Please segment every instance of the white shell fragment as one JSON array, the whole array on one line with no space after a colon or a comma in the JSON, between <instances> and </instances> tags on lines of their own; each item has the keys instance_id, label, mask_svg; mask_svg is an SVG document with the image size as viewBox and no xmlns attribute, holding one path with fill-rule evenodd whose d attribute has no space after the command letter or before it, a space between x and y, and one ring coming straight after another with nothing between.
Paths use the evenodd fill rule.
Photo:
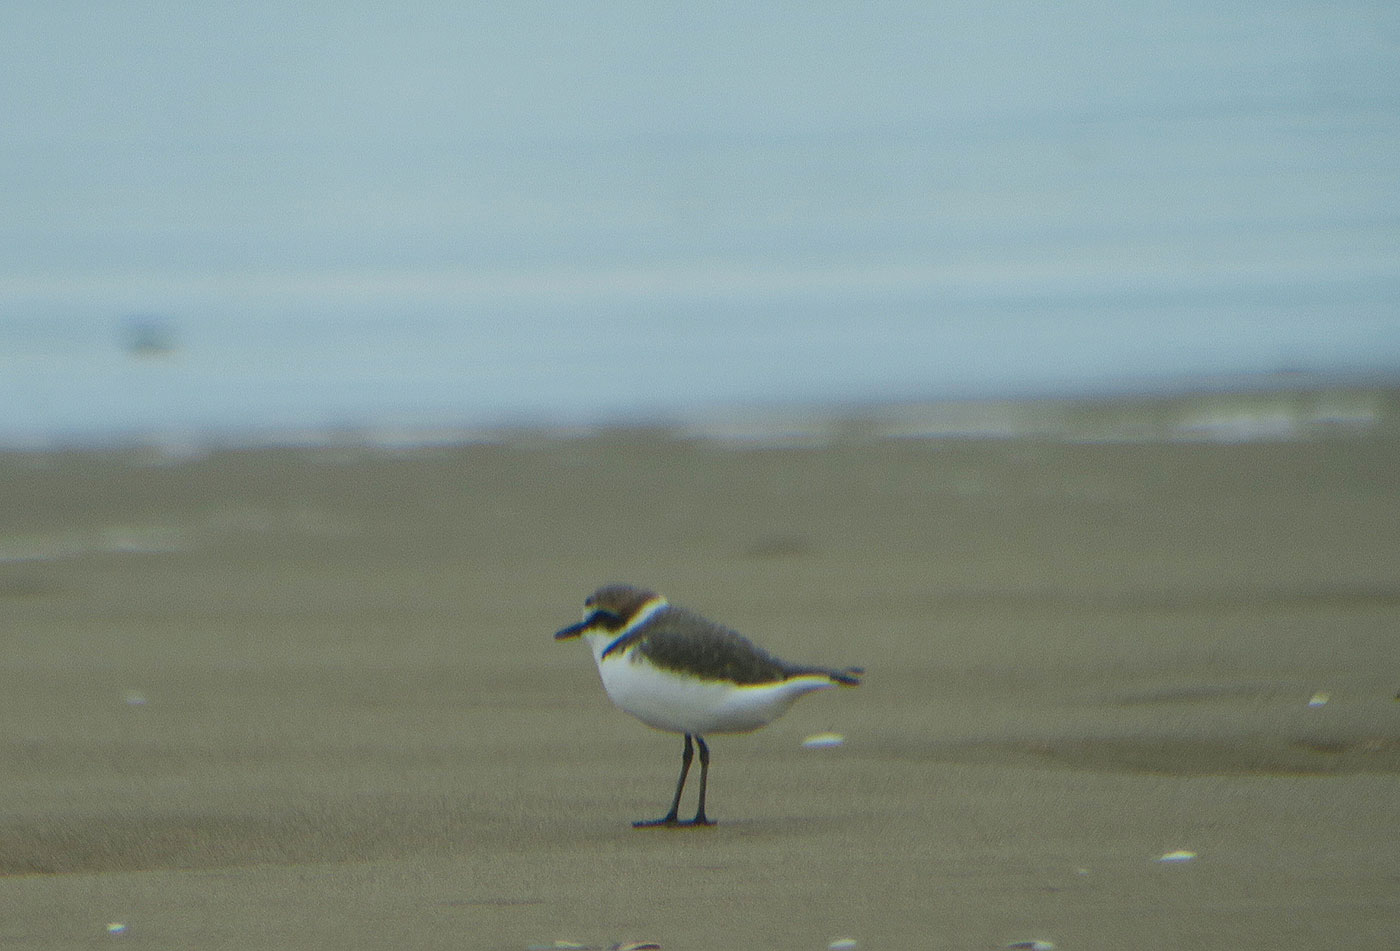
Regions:
<instances>
[{"instance_id":1,"label":"white shell fragment","mask_svg":"<svg viewBox=\"0 0 1400 951\"><path fill-rule=\"evenodd\" d=\"M830 942L828 946L828 951L852 951L858 947L857 940L850 938L839 938Z\"/></svg>"},{"instance_id":2,"label":"white shell fragment","mask_svg":"<svg viewBox=\"0 0 1400 951\"><path fill-rule=\"evenodd\" d=\"M1316 708L1326 705L1330 699L1329 693L1320 691L1313 694L1309 700L1307 705L1312 708Z\"/></svg>"},{"instance_id":3,"label":"white shell fragment","mask_svg":"<svg viewBox=\"0 0 1400 951\"><path fill-rule=\"evenodd\" d=\"M844 744L845 738L843 734L831 732L813 734L804 739L801 745L808 749L821 749L838 747Z\"/></svg>"},{"instance_id":4,"label":"white shell fragment","mask_svg":"<svg viewBox=\"0 0 1400 951\"><path fill-rule=\"evenodd\" d=\"M1054 951L1055 946L1053 942L1042 940L1025 940L1010 943L1005 947L1013 949L1020 949L1020 951Z\"/></svg>"},{"instance_id":5,"label":"white shell fragment","mask_svg":"<svg viewBox=\"0 0 1400 951\"><path fill-rule=\"evenodd\" d=\"M1166 853L1159 857L1156 861L1164 863L1178 863L1191 861L1197 857L1197 853L1185 850L1179 850Z\"/></svg>"}]
</instances>

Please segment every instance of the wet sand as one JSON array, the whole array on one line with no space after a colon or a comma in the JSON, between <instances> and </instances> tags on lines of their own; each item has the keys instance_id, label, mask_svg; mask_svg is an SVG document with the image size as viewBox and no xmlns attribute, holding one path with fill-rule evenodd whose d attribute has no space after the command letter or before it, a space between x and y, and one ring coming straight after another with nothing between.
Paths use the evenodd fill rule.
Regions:
<instances>
[{"instance_id":1,"label":"wet sand","mask_svg":"<svg viewBox=\"0 0 1400 951\"><path fill-rule=\"evenodd\" d=\"M1393 415L1354 435L1242 444L887 438L850 424L827 438L774 445L634 430L397 452L355 447L226 451L183 459L133 451L0 454L0 945L11 947L289 948L523 948L565 939L598 946L647 938L666 948L822 948L842 937L866 947L994 948L1033 938L1072 948L1391 947L1400 922L1400 432ZM680 739L650 730L610 707L583 647L551 641L593 587L614 580L650 585L797 660L868 668L865 685L810 696L768 730L713 740L709 830L632 830L629 821L663 812L679 765ZM847 737L838 748L803 749L802 738L829 730Z\"/></svg>"}]
</instances>

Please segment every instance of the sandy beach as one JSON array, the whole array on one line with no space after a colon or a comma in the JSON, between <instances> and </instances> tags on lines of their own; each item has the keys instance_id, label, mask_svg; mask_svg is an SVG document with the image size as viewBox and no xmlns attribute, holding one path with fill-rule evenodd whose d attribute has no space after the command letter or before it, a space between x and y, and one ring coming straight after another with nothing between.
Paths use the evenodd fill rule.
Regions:
<instances>
[{"instance_id":1,"label":"sandy beach","mask_svg":"<svg viewBox=\"0 0 1400 951\"><path fill-rule=\"evenodd\" d=\"M475 444L408 449L354 444L173 454L142 449L0 453L0 947L525 949L564 940L602 947L643 939L677 949L858 947L980 949L1039 939L1061 949L1391 948L1400 923L1400 396L1390 392L1372 425L1322 436L1244 441L898 435L851 421L766 440L662 429L507 434ZM712 739L711 830L633 830L629 822L665 810L681 745L612 708L583 647L551 640L601 582L651 586L795 660L868 669L864 686L814 695L761 733ZM803 738L829 730L846 738L840 747L804 749Z\"/></svg>"}]
</instances>

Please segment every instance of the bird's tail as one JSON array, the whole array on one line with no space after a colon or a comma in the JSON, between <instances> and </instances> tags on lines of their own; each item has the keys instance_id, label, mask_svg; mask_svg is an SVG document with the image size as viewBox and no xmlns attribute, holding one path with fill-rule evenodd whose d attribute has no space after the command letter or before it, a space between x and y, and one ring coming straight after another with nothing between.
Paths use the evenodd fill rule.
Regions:
<instances>
[{"instance_id":1,"label":"bird's tail","mask_svg":"<svg viewBox=\"0 0 1400 951\"><path fill-rule=\"evenodd\" d=\"M856 667L850 667L839 670L825 667L810 666L784 665L784 674L786 678L805 677L824 677L829 679L832 683L847 686L855 686L861 684L861 679L865 672L864 668Z\"/></svg>"},{"instance_id":2,"label":"bird's tail","mask_svg":"<svg viewBox=\"0 0 1400 951\"><path fill-rule=\"evenodd\" d=\"M839 684L846 686L856 686L861 683L861 679L865 672L863 668L857 667L849 667L842 670L829 670L825 672L832 680Z\"/></svg>"}]
</instances>

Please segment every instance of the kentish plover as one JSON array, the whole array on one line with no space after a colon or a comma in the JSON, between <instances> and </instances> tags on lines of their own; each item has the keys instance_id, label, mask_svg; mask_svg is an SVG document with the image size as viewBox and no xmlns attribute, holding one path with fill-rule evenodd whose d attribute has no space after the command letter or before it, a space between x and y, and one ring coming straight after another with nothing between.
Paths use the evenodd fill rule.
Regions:
<instances>
[{"instance_id":1,"label":"kentish plover","mask_svg":"<svg viewBox=\"0 0 1400 951\"><path fill-rule=\"evenodd\" d=\"M752 731L773 721L804 694L837 685L859 685L862 668L837 669L788 663L771 655L736 632L673 604L654 592L624 584L602 587L586 599L584 619L555 633L555 640L582 637L591 649L607 694L618 707L656 729L684 735L681 771L669 811L660 819L634 822L634 826L705 826L713 824L704 811L710 752L703 735ZM701 770L697 812L691 821L678 820L679 803L693 756L692 739L699 748Z\"/></svg>"}]
</instances>

